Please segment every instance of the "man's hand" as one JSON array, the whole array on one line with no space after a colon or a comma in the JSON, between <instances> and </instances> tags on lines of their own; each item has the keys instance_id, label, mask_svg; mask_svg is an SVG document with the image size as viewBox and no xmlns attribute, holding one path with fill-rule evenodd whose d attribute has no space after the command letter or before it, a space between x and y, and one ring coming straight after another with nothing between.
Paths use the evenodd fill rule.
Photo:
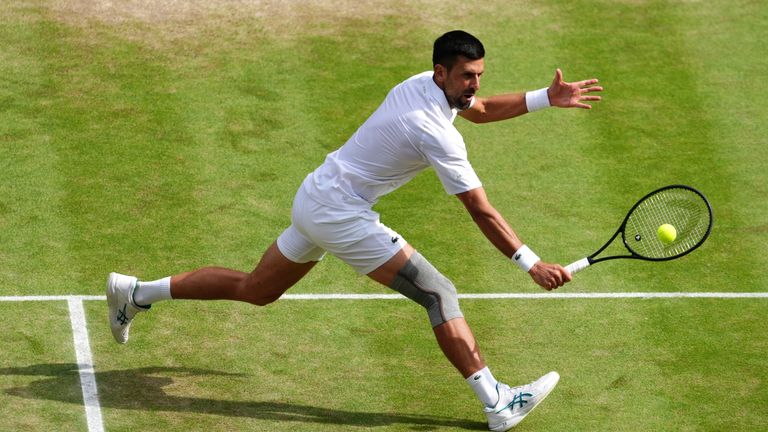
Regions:
<instances>
[{"instance_id":1,"label":"man's hand","mask_svg":"<svg viewBox=\"0 0 768 432\"><path fill-rule=\"evenodd\" d=\"M572 280L571 276L562 266L555 264L551 264L540 261L530 269L529 274L537 284L548 291L555 289Z\"/></svg>"},{"instance_id":2,"label":"man's hand","mask_svg":"<svg viewBox=\"0 0 768 432\"><path fill-rule=\"evenodd\" d=\"M554 78L547 92L551 106L555 106L563 108L570 108L574 107L578 108L591 109L591 105L582 102L587 101L597 101L601 100L601 96L587 95L587 93L595 92L604 90L601 86L592 86L599 81L596 79L592 79L570 83L563 81L562 71L558 68Z\"/></svg>"}]
</instances>

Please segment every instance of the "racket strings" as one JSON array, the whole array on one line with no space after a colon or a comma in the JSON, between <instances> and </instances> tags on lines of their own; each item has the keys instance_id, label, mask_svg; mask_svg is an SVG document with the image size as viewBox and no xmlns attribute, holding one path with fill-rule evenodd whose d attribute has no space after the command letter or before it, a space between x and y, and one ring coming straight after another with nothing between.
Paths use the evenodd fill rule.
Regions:
<instances>
[{"instance_id":1,"label":"racket strings","mask_svg":"<svg viewBox=\"0 0 768 432\"><path fill-rule=\"evenodd\" d=\"M627 219L624 242L628 248L637 254L649 258L661 259L681 255L694 248L706 237L711 216L708 205L704 199L693 191L681 188L671 188L662 190L648 197L636 206ZM677 232L676 240L666 243L660 240L657 235L657 231L662 224L671 224Z\"/></svg>"}]
</instances>

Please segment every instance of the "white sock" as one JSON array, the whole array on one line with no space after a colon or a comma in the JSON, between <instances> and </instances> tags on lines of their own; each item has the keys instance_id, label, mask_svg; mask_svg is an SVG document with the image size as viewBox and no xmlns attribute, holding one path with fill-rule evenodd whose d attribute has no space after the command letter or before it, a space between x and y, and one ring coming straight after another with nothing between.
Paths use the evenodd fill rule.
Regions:
<instances>
[{"instance_id":1,"label":"white sock","mask_svg":"<svg viewBox=\"0 0 768 432\"><path fill-rule=\"evenodd\" d=\"M498 401L497 381L493 376L488 367L486 367L474 373L466 379L467 382L485 406L492 407L496 405Z\"/></svg>"},{"instance_id":2,"label":"white sock","mask_svg":"<svg viewBox=\"0 0 768 432\"><path fill-rule=\"evenodd\" d=\"M158 301L172 299L170 291L170 287L171 277L167 277L156 281L144 282L139 281L133 295L134 304L141 306L148 306Z\"/></svg>"}]
</instances>

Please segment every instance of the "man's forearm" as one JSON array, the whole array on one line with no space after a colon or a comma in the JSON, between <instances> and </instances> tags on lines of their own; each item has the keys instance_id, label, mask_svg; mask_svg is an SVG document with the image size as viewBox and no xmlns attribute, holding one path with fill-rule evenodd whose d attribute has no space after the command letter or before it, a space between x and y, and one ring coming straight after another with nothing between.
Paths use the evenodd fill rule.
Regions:
<instances>
[{"instance_id":1,"label":"man's forearm","mask_svg":"<svg viewBox=\"0 0 768 432\"><path fill-rule=\"evenodd\" d=\"M512 257L515 251L521 247L522 243L518 236L496 209L491 208L471 215L473 220L490 242L507 257Z\"/></svg>"},{"instance_id":2,"label":"man's forearm","mask_svg":"<svg viewBox=\"0 0 768 432\"><path fill-rule=\"evenodd\" d=\"M465 192L457 194L457 198L461 201L476 224L489 241L500 251L508 257L512 257L515 251L521 247L522 243L514 231L499 212L491 205L483 188L478 186L478 188Z\"/></svg>"},{"instance_id":3,"label":"man's forearm","mask_svg":"<svg viewBox=\"0 0 768 432\"><path fill-rule=\"evenodd\" d=\"M463 112L462 116L475 123L484 123L505 120L519 116L528 112L525 99L525 93L511 93L482 98L478 99L476 109Z\"/></svg>"}]
</instances>

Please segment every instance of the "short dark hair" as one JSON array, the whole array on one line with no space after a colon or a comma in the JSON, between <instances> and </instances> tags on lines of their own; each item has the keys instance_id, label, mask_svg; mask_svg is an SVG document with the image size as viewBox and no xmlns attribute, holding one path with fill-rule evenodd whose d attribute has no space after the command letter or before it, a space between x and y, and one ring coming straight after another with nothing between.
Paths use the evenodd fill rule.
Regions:
<instances>
[{"instance_id":1,"label":"short dark hair","mask_svg":"<svg viewBox=\"0 0 768 432\"><path fill-rule=\"evenodd\" d=\"M477 60L485 57L484 45L474 36L466 32L459 30L455 30L446 33L435 40L433 50L433 66L439 64L450 70L457 60L460 55L471 60Z\"/></svg>"}]
</instances>

